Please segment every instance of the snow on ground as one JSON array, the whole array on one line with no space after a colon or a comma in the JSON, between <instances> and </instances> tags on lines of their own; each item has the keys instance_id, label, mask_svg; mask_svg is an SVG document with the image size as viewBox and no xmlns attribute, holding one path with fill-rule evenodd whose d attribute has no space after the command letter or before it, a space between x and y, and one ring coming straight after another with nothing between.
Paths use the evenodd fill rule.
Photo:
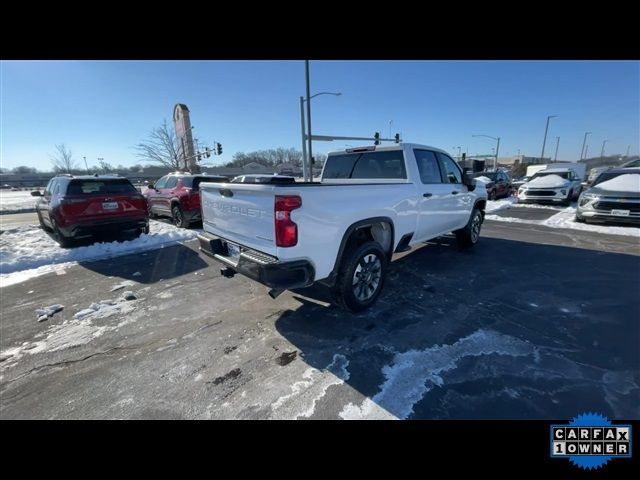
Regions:
<instances>
[{"instance_id":1,"label":"snow on ground","mask_svg":"<svg viewBox=\"0 0 640 480\"><path fill-rule=\"evenodd\" d=\"M617 235L635 236L640 237L640 228L631 226L613 226L606 224L589 224L576 222L575 217L576 207L568 207L561 210L556 214L545 220L532 220L488 214L485 217L486 220L514 223L518 223L540 225L552 228L559 228L586 231L598 233Z\"/></svg>"},{"instance_id":2,"label":"snow on ground","mask_svg":"<svg viewBox=\"0 0 640 480\"><path fill-rule=\"evenodd\" d=\"M65 269L78 262L85 261L92 261L160 248L183 241L194 239L200 230L179 229L167 223L150 221L150 233L133 240L95 243L87 246L80 246L73 248L61 248L46 232L35 226L23 226L5 231L0 237L0 287L22 282L30 278L54 271L62 275Z\"/></svg>"},{"instance_id":3,"label":"snow on ground","mask_svg":"<svg viewBox=\"0 0 640 480\"><path fill-rule=\"evenodd\" d=\"M444 384L443 374L450 370L457 368L459 361L467 357L479 357L489 355L526 356L535 354L535 347L528 342L490 330L481 329L451 344L436 345L423 350L412 350L396 354L392 362L383 368L382 372L386 380L379 387L379 391L371 398L366 398L361 405L347 404L339 414L341 418L357 420L366 419L404 419L412 415L414 405L420 401L427 392Z\"/></svg>"},{"instance_id":4,"label":"snow on ground","mask_svg":"<svg viewBox=\"0 0 640 480\"><path fill-rule=\"evenodd\" d=\"M621 191L640 192L640 174L622 174L604 182L598 184L595 186L601 190L623 192Z\"/></svg>"},{"instance_id":5,"label":"snow on ground","mask_svg":"<svg viewBox=\"0 0 640 480\"><path fill-rule=\"evenodd\" d=\"M36 340L29 342L25 342L19 346L10 348L0 352L0 358L4 358L3 367L10 366L24 355L45 352L53 352L83 345L107 332L115 330L135 320L131 314L136 310L136 301L127 301L123 297L113 300L103 300L75 313L72 319L65 319L62 323L49 326L46 330L36 335ZM104 320L115 315L119 315L125 318L115 325L106 324Z\"/></svg>"},{"instance_id":6,"label":"snow on ground","mask_svg":"<svg viewBox=\"0 0 640 480\"><path fill-rule=\"evenodd\" d=\"M37 198L31 196L30 191L20 191L0 190L0 214L18 213L22 212L35 211L35 206Z\"/></svg>"}]
</instances>

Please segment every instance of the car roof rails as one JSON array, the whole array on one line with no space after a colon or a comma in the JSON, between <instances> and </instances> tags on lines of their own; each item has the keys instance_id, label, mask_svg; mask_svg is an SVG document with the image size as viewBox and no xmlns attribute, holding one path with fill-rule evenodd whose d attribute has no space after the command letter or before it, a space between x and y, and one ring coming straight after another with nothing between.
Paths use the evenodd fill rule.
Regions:
<instances>
[{"instance_id":1,"label":"car roof rails","mask_svg":"<svg viewBox=\"0 0 640 480\"><path fill-rule=\"evenodd\" d=\"M73 177L73 175L69 173L59 173L55 175L58 177Z\"/></svg>"}]
</instances>

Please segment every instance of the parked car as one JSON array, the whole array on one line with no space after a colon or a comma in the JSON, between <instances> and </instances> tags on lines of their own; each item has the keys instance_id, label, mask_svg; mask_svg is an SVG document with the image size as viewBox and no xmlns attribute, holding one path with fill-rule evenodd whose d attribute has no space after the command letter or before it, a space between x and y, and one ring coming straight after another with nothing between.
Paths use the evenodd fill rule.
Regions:
<instances>
[{"instance_id":1,"label":"parked car","mask_svg":"<svg viewBox=\"0 0 640 480\"><path fill-rule=\"evenodd\" d=\"M593 184L593 183L601 173L606 171L610 169L612 167L608 166L604 166L602 167L595 167L591 169L588 176L587 181L588 184Z\"/></svg>"},{"instance_id":2,"label":"parked car","mask_svg":"<svg viewBox=\"0 0 640 480\"><path fill-rule=\"evenodd\" d=\"M640 224L640 167L632 168L612 168L600 174L589 189L581 194L578 203L575 220L579 222L597 221L602 222L620 222Z\"/></svg>"},{"instance_id":3,"label":"parked car","mask_svg":"<svg viewBox=\"0 0 640 480\"><path fill-rule=\"evenodd\" d=\"M193 174L176 172L163 176L153 184L149 184L144 193L148 203L149 215L152 219L159 216L172 218L173 224L181 228L187 228L190 224L201 220L200 183L205 182L228 182L228 178L224 176L201 174Z\"/></svg>"},{"instance_id":4,"label":"parked car","mask_svg":"<svg viewBox=\"0 0 640 480\"><path fill-rule=\"evenodd\" d=\"M484 177L490 181L485 181L485 186L489 200L495 200L498 198L507 197L511 195L512 188L511 185L511 181L508 175L502 171L496 172L481 172L473 174L473 178L480 178Z\"/></svg>"},{"instance_id":5,"label":"parked car","mask_svg":"<svg viewBox=\"0 0 640 480\"><path fill-rule=\"evenodd\" d=\"M460 168L444 150L416 144L400 143L392 146L371 146L331 152L324 165L320 182L309 183L293 182L280 184L230 183L208 183L202 185L203 219L204 233L198 235L201 251L221 263L223 275L229 277L240 273L270 287L269 295L274 298L287 289L307 287L319 281L330 287L338 304L351 311L363 310L374 303L382 289L392 253L409 251L413 246L453 231L461 248L470 248L478 241L487 199L485 187Z\"/></svg>"},{"instance_id":6,"label":"parked car","mask_svg":"<svg viewBox=\"0 0 640 480\"><path fill-rule=\"evenodd\" d=\"M518 203L538 202L543 203L560 203L565 205L569 205L573 199L578 197L582 189L582 180L571 168L546 168L533 175L529 181L521 186L518 191Z\"/></svg>"},{"instance_id":7,"label":"parked car","mask_svg":"<svg viewBox=\"0 0 640 480\"><path fill-rule=\"evenodd\" d=\"M622 164L620 168L633 168L640 167L640 158L639 158L627 162L623 164Z\"/></svg>"},{"instance_id":8,"label":"parked car","mask_svg":"<svg viewBox=\"0 0 640 480\"><path fill-rule=\"evenodd\" d=\"M275 174L271 175L263 174L248 174L244 175L236 176L230 183L279 183L277 184L286 183L295 183L295 177Z\"/></svg>"},{"instance_id":9,"label":"parked car","mask_svg":"<svg viewBox=\"0 0 640 480\"><path fill-rule=\"evenodd\" d=\"M524 176L522 177L512 181L511 184L512 186L512 190L516 191L523 185L530 180L531 176Z\"/></svg>"},{"instance_id":10,"label":"parked car","mask_svg":"<svg viewBox=\"0 0 640 480\"><path fill-rule=\"evenodd\" d=\"M138 235L149 232L149 225L146 200L131 183L128 179L114 176L79 176L63 175L52 178L43 191L31 191L32 196L39 197L35 207L40 225L43 229L51 231L61 246L69 246L73 239L90 236L100 233L111 233L133 231Z\"/></svg>"}]
</instances>

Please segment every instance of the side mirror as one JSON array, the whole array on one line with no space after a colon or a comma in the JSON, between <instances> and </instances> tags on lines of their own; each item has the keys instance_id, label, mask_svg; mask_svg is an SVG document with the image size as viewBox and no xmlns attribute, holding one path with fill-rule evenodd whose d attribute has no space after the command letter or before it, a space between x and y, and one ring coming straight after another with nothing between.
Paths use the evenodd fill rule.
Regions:
<instances>
[{"instance_id":1,"label":"side mirror","mask_svg":"<svg viewBox=\"0 0 640 480\"><path fill-rule=\"evenodd\" d=\"M41 197L42 195L43 194L39 191L32 191L31 194L31 196L36 197Z\"/></svg>"},{"instance_id":2,"label":"side mirror","mask_svg":"<svg viewBox=\"0 0 640 480\"><path fill-rule=\"evenodd\" d=\"M476 186L476 179L472 177L470 173L468 172L472 169L465 168L463 171L463 179L462 183L467 187L470 192L475 190Z\"/></svg>"},{"instance_id":3,"label":"side mirror","mask_svg":"<svg viewBox=\"0 0 640 480\"><path fill-rule=\"evenodd\" d=\"M153 183L149 183L147 186L148 189L154 189L155 191L155 187Z\"/></svg>"}]
</instances>

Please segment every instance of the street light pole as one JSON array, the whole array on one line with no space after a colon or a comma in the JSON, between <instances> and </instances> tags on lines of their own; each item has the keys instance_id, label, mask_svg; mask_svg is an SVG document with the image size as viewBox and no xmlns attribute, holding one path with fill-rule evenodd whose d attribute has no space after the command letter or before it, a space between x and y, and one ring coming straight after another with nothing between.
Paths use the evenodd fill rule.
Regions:
<instances>
[{"instance_id":1,"label":"street light pole","mask_svg":"<svg viewBox=\"0 0 640 480\"><path fill-rule=\"evenodd\" d=\"M631 145L628 145L628 146L625 157L627 158L629 157L630 149Z\"/></svg>"},{"instance_id":2,"label":"street light pole","mask_svg":"<svg viewBox=\"0 0 640 480\"><path fill-rule=\"evenodd\" d=\"M313 177L313 166L312 143L311 113L310 92L309 63L309 60L305 60L306 91L307 105L307 124L308 146L308 168L309 172L308 173L311 180Z\"/></svg>"},{"instance_id":3,"label":"street light pole","mask_svg":"<svg viewBox=\"0 0 640 480\"><path fill-rule=\"evenodd\" d=\"M84 159L85 167L87 171L88 174L90 174L90 171L89 171L86 159L86 156L84 156L83 159Z\"/></svg>"},{"instance_id":4,"label":"street light pole","mask_svg":"<svg viewBox=\"0 0 640 480\"><path fill-rule=\"evenodd\" d=\"M306 140L305 136L306 134L305 130L304 113L304 97L300 96L300 111L301 121L302 143L302 156L303 178L306 182L307 179L307 169Z\"/></svg>"},{"instance_id":5,"label":"street light pole","mask_svg":"<svg viewBox=\"0 0 640 480\"><path fill-rule=\"evenodd\" d=\"M555 153L554 158L554 162L558 161L557 160L558 149L559 145L560 137L558 136L555 138L557 139Z\"/></svg>"},{"instance_id":6,"label":"street light pole","mask_svg":"<svg viewBox=\"0 0 640 480\"><path fill-rule=\"evenodd\" d=\"M604 154L606 141L607 143L608 141L606 138L603 142L601 152L601 160L603 160Z\"/></svg>"},{"instance_id":7,"label":"street light pole","mask_svg":"<svg viewBox=\"0 0 640 480\"><path fill-rule=\"evenodd\" d=\"M583 143L581 151L580 160L581 160L584 158L586 158L586 153L585 148L586 144L587 136L593 132L585 132Z\"/></svg>"},{"instance_id":8,"label":"street light pole","mask_svg":"<svg viewBox=\"0 0 640 480\"><path fill-rule=\"evenodd\" d=\"M547 116L545 131L543 142L541 157L541 162L543 162L544 154L546 143L546 141L548 130L550 119L553 118L557 117L557 115L549 115L551 116Z\"/></svg>"},{"instance_id":9,"label":"street light pole","mask_svg":"<svg viewBox=\"0 0 640 480\"><path fill-rule=\"evenodd\" d=\"M500 137L494 137L487 135L472 135L472 137L484 137L492 139L497 141L496 148L495 147L494 166L494 171L497 171L497 160L499 152L500 141Z\"/></svg>"}]
</instances>

